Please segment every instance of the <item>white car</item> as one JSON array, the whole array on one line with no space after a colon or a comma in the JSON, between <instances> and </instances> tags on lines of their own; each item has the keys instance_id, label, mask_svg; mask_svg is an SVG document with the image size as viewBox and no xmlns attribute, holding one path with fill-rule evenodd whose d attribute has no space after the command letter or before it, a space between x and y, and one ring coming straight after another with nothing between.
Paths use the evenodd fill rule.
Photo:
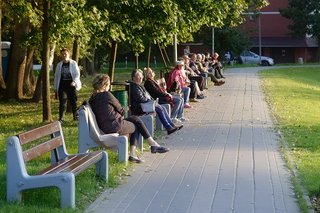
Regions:
<instances>
[{"instance_id":1,"label":"white car","mask_svg":"<svg viewBox=\"0 0 320 213\"><path fill-rule=\"evenodd\" d=\"M249 51L245 51L240 54L241 63L246 64L259 64L260 60L260 56L257 54L253 52ZM274 60L272 58L264 56L261 56L261 65L264 66L270 66L274 65Z\"/></svg>"}]
</instances>

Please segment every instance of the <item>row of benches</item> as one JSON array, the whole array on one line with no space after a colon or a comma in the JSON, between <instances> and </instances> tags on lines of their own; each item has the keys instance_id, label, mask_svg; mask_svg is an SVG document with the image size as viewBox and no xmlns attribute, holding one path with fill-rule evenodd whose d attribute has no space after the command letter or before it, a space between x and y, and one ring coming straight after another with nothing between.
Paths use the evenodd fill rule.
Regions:
<instances>
[{"instance_id":1,"label":"row of benches","mask_svg":"<svg viewBox=\"0 0 320 213\"><path fill-rule=\"evenodd\" d=\"M7 143L6 157L7 165L7 200L10 202L21 202L22 191L29 189L48 187L57 187L61 193L61 208L70 207L75 208L75 176L95 164L96 168L96 174L106 181L108 180L108 155L106 151L99 151L89 152L90 149L97 147L106 147L109 142L118 143L118 154L120 162L127 162L128 158L128 138L117 133L109 134L101 134L100 130L96 122L95 116L89 105L82 105L79 111L78 135L79 137L78 154L68 154L66 147L60 122L54 122L32 130L8 138ZM46 168L34 175L29 175L26 166L27 162L47 154L50 152L51 164ZM146 125L150 133L154 134L154 119L153 115L145 115L140 117ZM143 140L141 136L138 142L138 147L143 151ZM157 123L158 128L162 128L159 119ZM170 105L166 105L166 109L170 111Z\"/></svg>"}]
</instances>

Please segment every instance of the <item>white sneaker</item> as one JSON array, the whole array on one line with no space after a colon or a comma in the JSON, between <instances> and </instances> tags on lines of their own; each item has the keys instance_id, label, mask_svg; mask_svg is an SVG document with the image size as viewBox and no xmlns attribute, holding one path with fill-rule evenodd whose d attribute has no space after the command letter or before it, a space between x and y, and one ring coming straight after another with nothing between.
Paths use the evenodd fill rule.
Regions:
<instances>
[{"instance_id":1,"label":"white sneaker","mask_svg":"<svg viewBox=\"0 0 320 213\"><path fill-rule=\"evenodd\" d=\"M176 118L173 118L172 121L174 124L181 124L181 120Z\"/></svg>"},{"instance_id":2,"label":"white sneaker","mask_svg":"<svg viewBox=\"0 0 320 213\"><path fill-rule=\"evenodd\" d=\"M180 117L182 118L178 118L181 122L188 121L190 120L184 117Z\"/></svg>"}]
</instances>

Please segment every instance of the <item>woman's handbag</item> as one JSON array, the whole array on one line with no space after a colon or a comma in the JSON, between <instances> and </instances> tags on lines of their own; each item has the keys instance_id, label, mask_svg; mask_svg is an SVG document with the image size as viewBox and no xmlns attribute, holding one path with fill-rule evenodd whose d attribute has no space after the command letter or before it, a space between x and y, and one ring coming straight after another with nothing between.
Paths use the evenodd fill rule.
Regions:
<instances>
[{"instance_id":1,"label":"woman's handbag","mask_svg":"<svg viewBox=\"0 0 320 213\"><path fill-rule=\"evenodd\" d=\"M158 101L158 99L154 100L148 100L147 102L141 103L140 104L142 111L146 113L154 113L155 111L155 107Z\"/></svg>"}]
</instances>

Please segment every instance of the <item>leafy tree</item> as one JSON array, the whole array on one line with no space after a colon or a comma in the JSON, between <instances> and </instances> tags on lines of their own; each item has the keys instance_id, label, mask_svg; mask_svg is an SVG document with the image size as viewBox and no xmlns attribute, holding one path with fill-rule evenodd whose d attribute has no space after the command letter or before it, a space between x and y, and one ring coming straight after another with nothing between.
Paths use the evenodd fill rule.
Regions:
<instances>
[{"instance_id":1,"label":"leafy tree","mask_svg":"<svg viewBox=\"0 0 320 213\"><path fill-rule=\"evenodd\" d=\"M320 35L320 2L317 0L289 0L289 4L287 8L280 11L282 16L292 20L292 24L288 26L291 31L291 35L295 37L303 37L307 34L315 37L319 39Z\"/></svg>"}]
</instances>

